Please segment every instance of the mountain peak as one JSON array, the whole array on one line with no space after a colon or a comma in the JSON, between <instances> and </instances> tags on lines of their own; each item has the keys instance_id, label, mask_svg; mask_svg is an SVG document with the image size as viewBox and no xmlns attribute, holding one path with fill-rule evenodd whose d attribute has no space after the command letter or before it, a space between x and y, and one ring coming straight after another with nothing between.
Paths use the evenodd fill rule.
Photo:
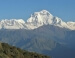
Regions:
<instances>
[{"instance_id":1,"label":"mountain peak","mask_svg":"<svg viewBox=\"0 0 75 58\"><path fill-rule=\"evenodd\" d=\"M41 12L40 10L40 13L47 14L47 13L50 14L50 12L46 10L42 10Z\"/></svg>"},{"instance_id":2,"label":"mountain peak","mask_svg":"<svg viewBox=\"0 0 75 58\"><path fill-rule=\"evenodd\" d=\"M4 19L0 21L1 22L6 23L4 22L8 23L15 22L21 23L25 23L26 22L22 19Z\"/></svg>"},{"instance_id":3,"label":"mountain peak","mask_svg":"<svg viewBox=\"0 0 75 58\"><path fill-rule=\"evenodd\" d=\"M27 20L27 23L29 23L29 24L31 28L30 29L34 29L44 25L48 25L49 24L49 25L55 25L55 26L58 26L63 28L67 28L72 30L73 29L74 30L75 28L73 28L74 27L74 24L71 24L71 26L69 27L69 24L67 24L66 22L62 21L62 19L59 18L59 17L56 17L54 16L48 11L47 10L42 10L42 11L36 12L31 15L31 17ZM70 27L73 26L72 28ZM73 22L74 23L74 22Z\"/></svg>"},{"instance_id":4,"label":"mountain peak","mask_svg":"<svg viewBox=\"0 0 75 58\"><path fill-rule=\"evenodd\" d=\"M3 19L5 20L1 20L0 23L0 29L24 29L23 23L24 25L25 23L26 22L22 19L9 19L11 20L7 19Z\"/></svg>"},{"instance_id":5,"label":"mountain peak","mask_svg":"<svg viewBox=\"0 0 75 58\"><path fill-rule=\"evenodd\" d=\"M47 10L41 10L43 11L33 13L29 19L26 21L28 22L32 23L30 22L35 23L42 23L42 24L47 22L49 20L47 19L52 19L53 17L52 13L51 15Z\"/></svg>"}]
</instances>

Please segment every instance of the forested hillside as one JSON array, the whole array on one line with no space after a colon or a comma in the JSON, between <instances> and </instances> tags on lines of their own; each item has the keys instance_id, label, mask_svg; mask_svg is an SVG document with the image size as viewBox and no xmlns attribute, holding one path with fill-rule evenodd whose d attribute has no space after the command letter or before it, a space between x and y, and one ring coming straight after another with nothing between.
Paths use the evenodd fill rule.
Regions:
<instances>
[{"instance_id":1,"label":"forested hillside","mask_svg":"<svg viewBox=\"0 0 75 58\"><path fill-rule=\"evenodd\" d=\"M14 47L16 46L11 46L6 43L0 43L0 58L51 58L49 57L41 54L33 53L35 52L30 52L23 50L19 48Z\"/></svg>"}]
</instances>

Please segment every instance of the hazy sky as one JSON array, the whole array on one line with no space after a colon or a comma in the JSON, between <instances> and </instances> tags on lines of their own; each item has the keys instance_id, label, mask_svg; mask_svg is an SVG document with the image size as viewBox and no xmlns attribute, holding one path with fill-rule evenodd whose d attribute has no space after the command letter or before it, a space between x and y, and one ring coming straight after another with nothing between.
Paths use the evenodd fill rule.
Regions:
<instances>
[{"instance_id":1,"label":"hazy sky","mask_svg":"<svg viewBox=\"0 0 75 58\"><path fill-rule=\"evenodd\" d=\"M0 19L14 19L14 18L18 19L23 18L21 19L27 20L30 16L32 13L39 11L44 10L44 9L49 11L49 12L55 16L57 16L61 18L62 20L67 21L75 21L75 0L0 0Z\"/></svg>"}]
</instances>

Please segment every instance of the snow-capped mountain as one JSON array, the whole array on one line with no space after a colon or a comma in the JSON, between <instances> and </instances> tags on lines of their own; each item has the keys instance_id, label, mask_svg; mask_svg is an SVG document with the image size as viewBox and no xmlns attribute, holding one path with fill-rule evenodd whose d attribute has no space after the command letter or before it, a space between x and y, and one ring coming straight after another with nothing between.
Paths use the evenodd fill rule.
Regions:
<instances>
[{"instance_id":1,"label":"snow-capped mountain","mask_svg":"<svg viewBox=\"0 0 75 58\"><path fill-rule=\"evenodd\" d=\"M73 30L75 30L75 22L65 22L61 20L61 19L57 17L52 15L51 13L46 10L41 10L43 11L33 13L31 16L26 22L22 19L17 19L19 20L15 19L9 19L11 20L5 19L0 21L0 29L34 29L44 25L49 25L47 24L51 25L58 26L62 28L67 28Z\"/></svg>"},{"instance_id":2,"label":"snow-capped mountain","mask_svg":"<svg viewBox=\"0 0 75 58\"><path fill-rule=\"evenodd\" d=\"M15 20L17 19L13 19L7 20L9 19L3 19L5 20L1 20L0 23L0 29L25 29L25 25L24 27L25 24L25 20L24 22L22 19Z\"/></svg>"},{"instance_id":3,"label":"snow-capped mountain","mask_svg":"<svg viewBox=\"0 0 75 58\"><path fill-rule=\"evenodd\" d=\"M73 30L75 30L75 22L65 22L63 21L59 18L55 16L54 16L46 10L43 10L39 12L36 12L33 14L31 16L27 21L27 27L31 28L29 29L34 29L39 27L43 25L48 25L46 24L58 26L62 28L67 28Z\"/></svg>"}]
</instances>

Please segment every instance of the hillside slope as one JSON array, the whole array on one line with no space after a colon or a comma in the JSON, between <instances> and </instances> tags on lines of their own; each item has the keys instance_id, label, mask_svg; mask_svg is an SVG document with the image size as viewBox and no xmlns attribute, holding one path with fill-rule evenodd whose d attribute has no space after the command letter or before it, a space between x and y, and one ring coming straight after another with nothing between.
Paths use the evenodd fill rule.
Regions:
<instances>
[{"instance_id":1,"label":"hillside slope","mask_svg":"<svg viewBox=\"0 0 75 58\"><path fill-rule=\"evenodd\" d=\"M13 46L11 46L6 43L0 43L0 58L51 58L49 57L44 55L31 52L26 51L24 50L19 49L21 48L17 48Z\"/></svg>"},{"instance_id":2,"label":"hillside slope","mask_svg":"<svg viewBox=\"0 0 75 58\"><path fill-rule=\"evenodd\" d=\"M5 42L17 47L21 48L26 50L35 52L40 53L54 57L53 56L56 58L72 58L70 57L75 58L75 54L74 56L75 52L75 34L74 36L75 32L75 31L70 30L62 28L56 27L58 26L49 25L45 25L43 26L42 26L36 29L32 30L18 29L20 30L0 30L0 40L1 42ZM58 56L61 55L61 57Z\"/></svg>"}]
</instances>

